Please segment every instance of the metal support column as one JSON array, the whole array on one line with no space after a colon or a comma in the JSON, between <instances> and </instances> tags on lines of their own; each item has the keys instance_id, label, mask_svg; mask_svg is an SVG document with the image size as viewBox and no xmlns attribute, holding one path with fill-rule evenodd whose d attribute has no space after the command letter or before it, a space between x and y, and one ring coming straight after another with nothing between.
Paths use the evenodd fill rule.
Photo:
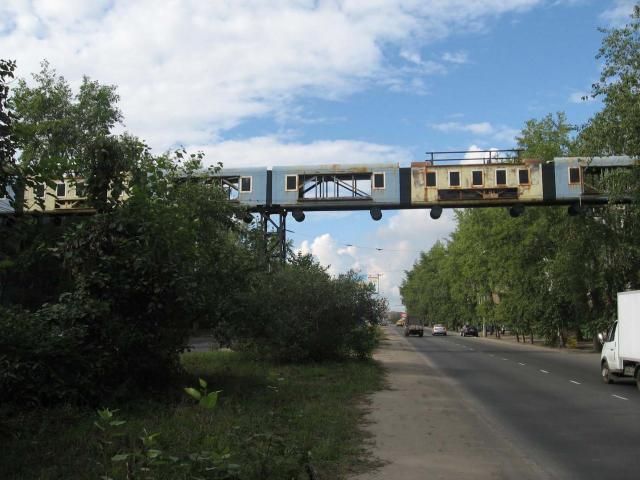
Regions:
<instances>
[{"instance_id":1,"label":"metal support column","mask_svg":"<svg viewBox=\"0 0 640 480\"><path fill-rule=\"evenodd\" d=\"M260 212L261 218L261 228L263 233L265 258L269 260L276 259L282 263L286 263L287 253L286 228L286 222L287 210L280 209L276 211L266 210ZM271 217L277 215L277 222Z\"/></svg>"}]
</instances>

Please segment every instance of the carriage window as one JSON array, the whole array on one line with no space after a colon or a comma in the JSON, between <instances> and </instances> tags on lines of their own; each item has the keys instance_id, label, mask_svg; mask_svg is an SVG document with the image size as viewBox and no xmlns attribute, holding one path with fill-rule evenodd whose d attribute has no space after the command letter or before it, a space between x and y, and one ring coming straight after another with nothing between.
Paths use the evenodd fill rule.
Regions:
<instances>
[{"instance_id":1,"label":"carriage window","mask_svg":"<svg viewBox=\"0 0 640 480\"><path fill-rule=\"evenodd\" d=\"M384 189L385 187L385 178L384 173L374 173L373 176L373 188L376 189Z\"/></svg>"},{"instance_id":2,"label":"carriage window","mask_svg":"<svg viewBox=\"0 0 640 480\"><path fill-rule=\"evenodd\" d=\"M578 167L570 167L569 170L569 183L572 184L579 184L580 182L580 168Z\"/></svg>"},{"instance_id":3,"label":"carriage window","mask_svg":"<svg viewBox=\"0 0 640 480\"><path fill-rule=\"evenodd\" d=\"M85 195L85 186L84 182L77 182L75 187L76 197L84 197Z\"/></svg>"},{"instance_id":4,"label":"carriage window","mask_svg":"<svg viewBox=\"0 0 640 480\"><path fill-rule=\"evenodd\" d=\"M505 185L507 184L506 177L506 170L496 170L496 185Z\"/></svg>"},{"instance_id":5,"label":"carriage window","mask_svg":"<svg viewBox=\"0 0 640 480\"><path fill-rule=\"evenodd\" d=\"M426 175L426 186L429 187L435 187L436 185L436 172L427 172Z\"/></svg>"},{"instance_id":6,"label":"carriage window","mask_svg":"<svg viewBox=\"0 0 640 480\"><path fill-rule=\"evenodd\" d=\"M297 189L297 184L298 178L297 180L297 175L287 175L286 178L286 185L285 190L288 191L296 191Z\"/></svg>"},{"instance_id":7,"label":"carriage window","mask_svg":"<svg viewBox=\"0 0 640 480\"><path fill-rule=\"evenodd\" d=\"M57 183L56 186L56 193L57 197L65 197L66 195L66 185L63 183Z\"/></svg>"},{"instance_id":8,"label":"carriage window","mask_svg":"<svg viewBox=\"0 0 640 480\"><path fill-rule=\"evenodd\" d=\"M449 172L449 186L459 186L460 184L460 173L456 171L454 172Z\"/></svg>"},{"instance_id":9,"label":"carriage window","mask_svg":"<svg viewBox=\"0 0 640 480\"><path fill-rule=\"evenodd\" d=\"M483 172L481 171L472 171L472 185L475 186L479 186L483 185Z\"/></svg>"},{"instance_id":10,"label":"carriage window","mask_svg":"<svg viewBox=\"0 0 640 480\"><path fill-rule=\"evenodd\" d=\"M529 170L527 169L520 169L518 170L519 180L519 184L522 185L526 185L530 183L529 180Z\"/></svg>"},{"instance_id":11,"label":"carriage window","mask_svg":"<svg viewBox=\"0 0 640 480\"><path fill-rule=\"evenodd\" d=\"M240 191L243 192L251 192L252 190L252 177L241 177L240 180Z\"/></svg>"},{"instance_id":12,"label":"carriage window","mask_svg":"<svg viewBox=\"0 0 640 480\"><path fill-rule=\"evenodd\" d=\"M35 188L35 193L36 197L40 199L44 199L45 197L45 185L43 184L37 184Z\"/></svg>"}]
</instances>

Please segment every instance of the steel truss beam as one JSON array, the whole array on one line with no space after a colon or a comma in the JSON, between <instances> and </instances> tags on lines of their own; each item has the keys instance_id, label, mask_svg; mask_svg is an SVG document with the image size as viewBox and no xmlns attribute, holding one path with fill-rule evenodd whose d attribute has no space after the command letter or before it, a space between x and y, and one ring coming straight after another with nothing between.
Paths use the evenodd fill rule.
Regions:
<instances>
[{"instance_id":1,"label":"steel truss beam","mask_svg":"<svg viewBox=\"0 0 640 480\"><path fill-rule=\"evenodd\" d=\"M287 254L286 223L287 211L282 208L277 210L260 210L260 224L263 235L264 245L264 252L265 256L269 261L273 260L277 260L282 263L286 263Z\"/></svg>"}]
</instances>

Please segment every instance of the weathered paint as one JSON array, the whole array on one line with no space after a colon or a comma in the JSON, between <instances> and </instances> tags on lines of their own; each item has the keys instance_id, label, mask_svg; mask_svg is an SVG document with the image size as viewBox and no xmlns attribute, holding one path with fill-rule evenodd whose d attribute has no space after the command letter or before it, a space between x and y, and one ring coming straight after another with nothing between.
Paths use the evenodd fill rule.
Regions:
<instances>
[{"instance_id":1,"label":"weathered paint","mask_svg":"<svg viewBox=\"0 0 640 480\"><path fill-rule=\"evenodd\" d=\"M37 198L37 192L31 187L26 187L24 197L25 212L55 212L60 213L69 212L92 211L85 203L85 197L78 195L76 181L66 179L57 183L65 183L65 194L58 197L56 188L48 185L44 186L44 196L40 199Z\"/></svg>"},{"instance_id":2,"label":"weathered paint","mask_svg":"<svg viewBox=\"0 0 640 480\"><path fill-rule=\"evenodd\" d=\"M247 177L251 178L251 191L247 192L242 192L238 191L238 196L237 201L242 204L252 207L262 206L266 204L267 192L267 168L224 168L218 172L214 173L212 177Z\"/></svg>"},{"instance_id":3,"label":"weathered paint","mask_svg":"<svg viewBox=\"0 0 640 480\"><path fill-rule=\"evenodd\" d=\"M313 166L296 166L274 167L272 171L272 201L274 205L279 205L286 208L321 209L325 207L338 207L347 209L351 206L361 208L371 205L382 204L386 206L400 206L400 197L399 164L388 164L336 164ZM298 187L301 188L300 181L301 177L320 176L325 175L330 176L334 175L339 177L353 175L368 177L371 181L371 186L369 198L337 198L301 199L298 191L286 191L286 179L287 175L296 175L298 179ZM384 188L378 189L373 188L373 173L384 173Z\"/></svg>"},{"instance_id":4,"label":"weathered paint","mask_svg":"<svg viewBox=\"0 0 640 480\"><path fill-rule=\"evenodd\" d=\"M577 202L583 199L585 195L584 180L584 170L593 167L597 168L622 167L629 167L639 163L627 156L613 156L611 157L558 157L554 159L556 199L564 201L573 200ZM569 183L569 169L573 167L580 167L580 182L575 184ZM593 191L588 197L594 197Z\"/></svg>"},{"instance_id":5,"label":"weathered paint","mask_svg":"<svg viewBox=\"0 0 640 480\"><path fill-rule=\"evenodd\" d=\"M569 204L579 201L595 203L606 201L604 196L592 190L585 192L584 171L590 168L613 168L637 165L638 161L626 156L613 157L561 157L542 165L538 160L523 160L519 163L462 164L422 162L412 163L410 168L401 168L395 163L310 165L267 168L226 168L216 173L202 172L203 176L238 178L251 177L251 192L238 192L237 202L255 209L272 206L287 209L316 210L353 210L377 207L384 209L439 207L477 207L516 204L549 204L560 203ZM348 179L352 176L369 185L364 194L354 199L347 195L336 198L300 198L298 190L286 191L286 175L304 176L327 175ZM46 187L43 207L38 203L33 190L29 188L25 193L25 212L72 213L91 213L77 193L73 180L65 180L65 196L58 197L54 187ZM580 183L569 185L569 171L571 167L581 167ZM529 185L519 185L518 170L527 168L529 172ZM384 188L373 188L373 173L384 173ZM449 174L452 170L460 174L460 186L449 186ZM496 184L496 172L499 168L506 171L506 184L502 186ZM0 199L0 214L12 213L7 198ZM426 172L433 172L436 176L436 187L426 187ZM482 172L482 185L472 185L472 173L475 169ZM543 168L546 173L543 179Z\"/></svg>"},{"instance_id":6,"label":"weathered paint","mask_svg":"<svg viewBox=\"0 0 640 480\"><path fill-rule=\"evenodd\" d=\"M412 163L412 193L411 200L413 205L456 205L465 206L481 205L486 202L507 203L521 202L528 203L542 202L542 171L540 162L531 162L516 164L449 164L431 165L427 162ZM519 172L522 168L529 171L529 183L525 185L519 185ZM504 170L506 174L506 185L500 185L496 183L496 170ZM458 172L460 180L459 186L449 186L449 176L450 172ZM426 186L426 176L430 171L436 174L436 186ZM474 170L482 172L482 185L473 185L472 178ZM456 191L460 192L457 199L444 199L456 196ZM473 196L478 198L463 198Z\"/></svg>"}]
</instances>

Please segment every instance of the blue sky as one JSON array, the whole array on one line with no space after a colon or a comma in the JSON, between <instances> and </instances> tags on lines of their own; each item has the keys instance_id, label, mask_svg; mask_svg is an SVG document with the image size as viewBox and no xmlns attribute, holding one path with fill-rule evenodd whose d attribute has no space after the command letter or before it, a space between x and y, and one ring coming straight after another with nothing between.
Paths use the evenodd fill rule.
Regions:
<instances>
[{"instance_id":1,"label":"blue sky","mask_svg":"<svg viewBox=\"0 0 640 480\"><path fill-rule=\"evenodd\" d=\"M147 140L156 153L182 144L189 150L203 150L212 163L220 161L227 167L336 163L397 162L402 166L425 159L425 151L509 148L516 146L514 138L527 120L564 110L572 123L581 124L600 107L598 103L580 101L598 78L600 64L595 58L603 36L597 29L625 24L634 2L625 0L258 0L157 2L150 0L5 0L0 7L0 57L18 60L18 76L28 77L45 57L73 86L79 83L83 75L118 86L127 130ZM450 211L434 222L425 211L385 212L382 221L373 223L367 212L308 214L305 223L287 222L297 249L312 253L335 274L354 267L365 275L380 274L380 291L395 309L400 302L398 291L405 270L439 238L446 238L456 225Z\"/></svg>"}]
</instances>

